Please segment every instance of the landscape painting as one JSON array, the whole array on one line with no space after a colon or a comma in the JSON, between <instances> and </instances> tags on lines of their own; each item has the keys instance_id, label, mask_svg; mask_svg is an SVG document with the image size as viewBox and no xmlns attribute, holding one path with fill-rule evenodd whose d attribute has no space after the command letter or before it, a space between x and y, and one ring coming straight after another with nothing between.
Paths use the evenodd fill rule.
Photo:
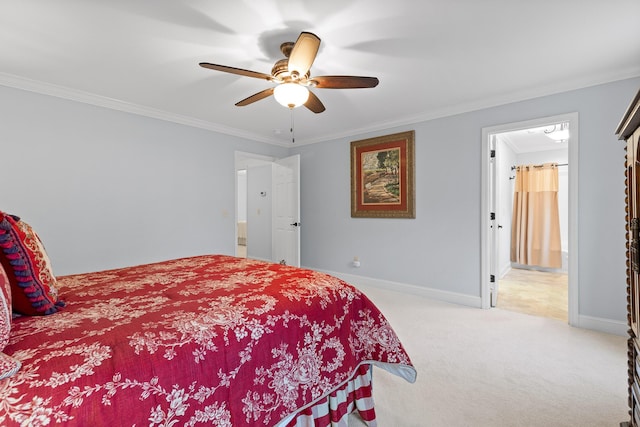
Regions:
<instances>
[{"instance_id":1,"label":"landscape painting","mask_svg":"<svg viewBox=\"0 0 640 427\"><path fill-rule=\"evenodd\" d=\"M351 217L402 218L415 218L414 187L414 130L401 133L351 142Z\"/></svg>"}]
</instances>

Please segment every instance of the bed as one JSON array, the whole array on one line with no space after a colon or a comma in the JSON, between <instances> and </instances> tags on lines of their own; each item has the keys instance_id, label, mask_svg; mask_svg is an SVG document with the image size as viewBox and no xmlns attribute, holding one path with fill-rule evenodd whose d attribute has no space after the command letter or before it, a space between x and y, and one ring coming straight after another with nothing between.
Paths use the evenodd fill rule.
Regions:
<instances>
[{"instance_id":1,"label":"bed","mask_svg":"<svg viewBox=\"0 0 640 427\"><path fill-rule=\"evenodd\" d=\"M348 426L348 414L354 411L370 426L376 425L372 391L372 366L377 366L414 383L417 375L409 357L387 319L364 294L338 278L311 270L223 255L203 255L99 272L58 277L44 292L49 314L14 315L2 356L19 367L0 381L0 426L24 425L159 426ZM5 277L12 282L5 243ZM2 244L2 225L0 221L0 248ZM46 258L40 265L51 267ZM11 287L14 296L21 291Z\"/></svg>"}]
</instances>

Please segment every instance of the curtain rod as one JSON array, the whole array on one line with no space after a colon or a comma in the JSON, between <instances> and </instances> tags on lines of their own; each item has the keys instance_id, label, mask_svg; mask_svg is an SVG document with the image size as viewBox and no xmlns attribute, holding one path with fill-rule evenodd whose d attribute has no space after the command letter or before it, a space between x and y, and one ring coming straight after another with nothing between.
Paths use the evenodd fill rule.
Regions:
<instances>
[{"instance_id":1,"label":"curtain rod","mask_svg":"<svg viewBox=\"0 0 640 427\"><path fill-rule=\"evenodd\" d=\"M560 167L561 166L568 166L568 163L564 163L562 164L557 164L556 166ZM514 165L512 165L511 168L511 170L514 170L518 167ZM534 165L534 167L541 167L544 165Z\"/></svg>"}]
</instances>

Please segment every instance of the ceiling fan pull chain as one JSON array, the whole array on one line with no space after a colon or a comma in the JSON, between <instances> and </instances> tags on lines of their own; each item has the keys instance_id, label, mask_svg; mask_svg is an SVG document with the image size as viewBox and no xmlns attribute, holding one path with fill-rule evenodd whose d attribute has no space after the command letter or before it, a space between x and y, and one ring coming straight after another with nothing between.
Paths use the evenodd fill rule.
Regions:
<instances>
[{"instance_id":1,"label":"ceiling fan pull chain","mask_svg":"<svg viewBox=\"0 0 640 427\"><path fill-rule=\"evenodd\" d=\"M290 108L291 116L291 125L290 130L292 139L292 143L295 143L294 124L294 109L292 108Z\"/></svg>"}]
</instances>

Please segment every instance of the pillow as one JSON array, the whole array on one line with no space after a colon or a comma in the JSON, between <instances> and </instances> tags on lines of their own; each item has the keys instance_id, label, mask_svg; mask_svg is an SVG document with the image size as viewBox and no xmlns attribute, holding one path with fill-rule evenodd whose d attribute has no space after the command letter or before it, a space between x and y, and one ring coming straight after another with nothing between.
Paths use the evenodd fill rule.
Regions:
<instances>
[{"instance_id":1,"label":"pillow","mask_svg":"<svg viewBox=\"0 0 640 427\"><path fill-rule=\"evenodd\" d=\"M11 310L11 291L9 279L0 264L0 380L8 377L16 373L21 368L21 362L3 353L2 352L8 342L10 335L12 315Z\"/></svg>"},{"instance_id":2,"label":"pillow","mask_svg":"<svg viewBox=\"0 0 640 427\"><path fill-rule=\"evenodd\" d=\"M13 310L26 315L42 315L55 313L64 304L57 299L57 283L50 266L50 261L38 236L28 224L22 221L17 217L0 212L0 260L6 271L11 285Z\"/></svg>"}]
</instances>

